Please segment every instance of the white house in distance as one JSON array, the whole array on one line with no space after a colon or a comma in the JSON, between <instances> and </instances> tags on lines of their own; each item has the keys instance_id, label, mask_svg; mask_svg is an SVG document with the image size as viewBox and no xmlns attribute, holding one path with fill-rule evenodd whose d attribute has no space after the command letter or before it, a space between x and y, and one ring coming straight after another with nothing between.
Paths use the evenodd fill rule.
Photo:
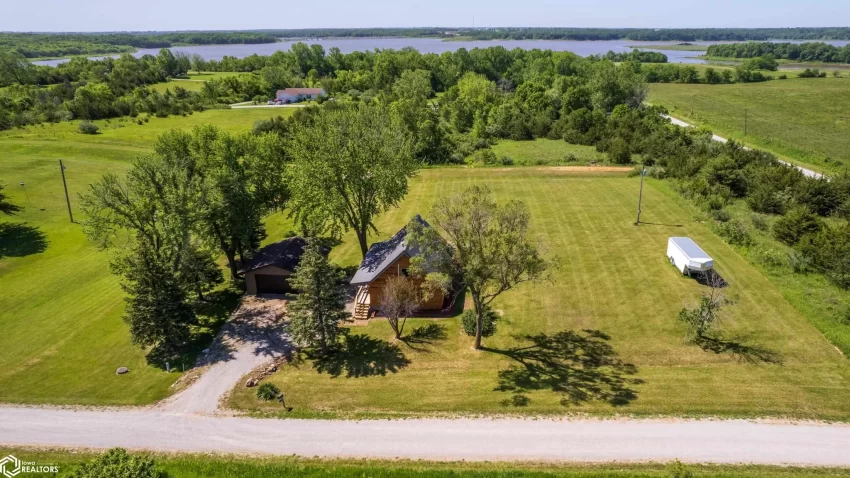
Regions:
<instances>
[{"instance_id":1,"label":"white house in distance","mask_svg":"<svg viewBox=\"0 0 850 478\"><path fill-rule=\"evenodd\" d=\"M294 103L307 100L314 100L327 95L323 88L287 88L276 92L276 101L283 103Z\"/></svg>"}]
</instances>

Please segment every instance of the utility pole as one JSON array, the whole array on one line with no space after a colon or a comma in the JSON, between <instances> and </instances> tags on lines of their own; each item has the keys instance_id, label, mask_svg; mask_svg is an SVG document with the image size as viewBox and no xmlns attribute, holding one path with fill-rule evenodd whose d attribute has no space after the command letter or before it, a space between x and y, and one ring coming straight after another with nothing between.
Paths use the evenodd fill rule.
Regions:
<instances>
[{"instance_id":1,"label":"utility pole","mask_svg":"<svg viewBox=\"0 0 850 478\"><path fill-rule=\"evenodd\" d=\"M59 161L61 174L62 176L63 184L66 200L67 207L69 215L70 221L72 223L74 223L69 197L67 185L64 171L65 169L64 165L61 159Z\"/></svg>"},{"instance_id":2,"label":"utility pole","mask_svg":"<svg viewBox=\"0 0 850 478\"><path fill-rule=\"evenodd\" d=\"M646 172L645 165L642 169L641 174L640 189L638 206L637 211L637 218L635 224L635 226L639 225L641 212L642 194L644 179Z\"/></svg>"}]
</instances>

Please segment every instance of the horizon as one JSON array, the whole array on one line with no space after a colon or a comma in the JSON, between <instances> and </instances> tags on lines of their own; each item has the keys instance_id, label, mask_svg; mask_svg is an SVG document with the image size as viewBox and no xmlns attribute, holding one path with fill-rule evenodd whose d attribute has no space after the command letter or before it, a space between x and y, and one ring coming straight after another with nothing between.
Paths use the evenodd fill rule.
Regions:
<instances>
[{"instance_id":1,"label":"horizon","mask_svg":"<svg viewBox=\"0 0 850 478\"><path fill-rule=\"evenodd\" d=\"M549 30L564 29L587 30L738 30L776 30L850 28L850 24L846 25L798 26L778 26L774 27L758 26L720 26L698 27L683 26L671 27L645 27L615 26L606 27L586 26L487 26L477 27L444 25L422 26L373 26L351 27L310 27L288 28L222 28L206 29L202 28L182 29L161 29L133 30L129 29L117 30L0 30L0 34L139 34L162 33L262 32L295 31L336 30L340 31L361 30L405 30L440 29L464 31L479 30Z\"/></svg>"},{"instance_id":2,"label":"horizon","mask_svg":"<svg viewBox=\"0 0 850 478\"><path fill-rule=\"evenodd\" d=\"M798 0L754 0L744 3L733 0L683 3L676 0L654 0L638 3L627 0L603 0L592 4L576 0L527 0L519 9L514 2L474 0L433 0L427 3L408 4L387 0L363 0L359 2L328 0L319 7L307 7L294 13L292 8L269 0L244 0L237 4L224 0L150 0L141 8L127 0L88 0L82 4L58 0L45 0L37 3L7 1L0 23L0 31L52 33L148 32L155 31L236 31L329 28L415 28L419 25L453 24L460 28L478 27L523 28L639 28L663 29L680 28L810 28L830 23L839 18L850 19L850 2L833 0L805 3ZM560 27L566 24L577 25L573 27Z\"/></svg>"}]
</instances>

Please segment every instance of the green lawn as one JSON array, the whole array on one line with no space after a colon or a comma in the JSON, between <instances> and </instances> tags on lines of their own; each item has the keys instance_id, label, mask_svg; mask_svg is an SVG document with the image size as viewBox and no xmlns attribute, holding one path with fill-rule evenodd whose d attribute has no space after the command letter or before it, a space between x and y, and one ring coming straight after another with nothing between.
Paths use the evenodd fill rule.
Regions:
<instances>
[{"instance_id":1,"label":"green lawn","mask_svg":"<svg viewBox=\"0 0 850 478\"><path fill-rule=\"evenodd\" d=\"M155 136L171 128L188 128L196 124L211 123L231 131L249 130L254 120L288 112L246 109L242 110L214 110L185 117L153 118L142 126L117 120L97 122L103 134L89 136L76 133L76 123L36 126L0 133L0 179L12 201L25 209L14 217L0 217L0 377L0 402L82 404L145 404L164 397L177 376L146 365L143 352L130 343L126 324L122 323L123 295L116 279L107 269L108 254L100 252L83 236L79 225L69 223L57 159L64 159L75 219L80 219L76 196L107 171L121 172L127 169L131 159L149 150ZM129 375L115 376L115 369L121 365L131 368Z\"/></svg>"},{"instance_id":2,"label":"green lawn","mask_svg":"<svg viewBox=\"0 0 850 478\"><path fill-rule=\"evenodd\" d=\"M154 459L157 467L167 472L171 478L214 478L249 477L253 478L304 477L323 477L360 478L364 477L409 478L419 477L518 478L572 477L579 478L603 477L620 478L667 478L671 476L670 464L655 463L631 464L620 463L572 464L523 462L517 463L477 462L442 462L402 460L328 459L285 457L246 457L192 454L147 454ZM744 465L685 465L695 478L722 478L813 477L826 478L850 476L850 468L815 468ZM91 460L97 455L90 451L41 450L24 448L0 448L0 453L4 456L11 454L23 461L60 466L59 477L68 476L83 462Z\"/></svg>"},{"instance_id":3,"label":"green lawn","mask_svg":"<svg viewBox=\"0 0 850 478\"><path fill-rule=\"evenodd\" d=\"M500 200L519 199L529 204L534 229L546 249L562 258L563 264L551 283L523 286L504 295L494 306L504 313L496 335L483 341L488 348L505 351L520 344L517 335L597 328L611 336L610 342L621 358L636 365L644 384L632 386L638 398L621 408L595 401L564 407L559 394L548 391L531 392L528 407L506 407L500 403L511 395L496 391L497 372L515 362L501 353L472 351L472 339L461 333L458 318L438 320L446 335L427 344L392 344L390 327L379 319L364 327L352 327L350 333L357 336L350 358L340 363L341 374L318 373L310 361L286 367L269 379L283 390L295 416L335 416L368 417L431 414L515 413L539 414L571 412L732 416L772 415L850 420L850 363L810 324L757 269L671 198L666 184L648 179L644 193L644 226L633 226L639 179L617 174L572 173L550 168L435 169L421 172L403 203L377 220L381 239L392 234L417 212L427 216L429 206L438 197L476 183L488 184ZM783 364L749 363L741 356L707 352L684 342L685 329L675 319L681 307L695 304L704 288L670 268L665 254L667 237L674 235L691 236L713 256L718 270L731 285L726 291L737 300L724 321L725 338L772 352ZM280 405L258 403L252 391L238 386L229 404L237 408L274 413ZM330 257L343 265L355 265L360 257L350 233ZM408 325L408 330L434 321L419 318ZM287 222L275 217L273 227L284 231Z\"/></svg>"},{"instance_id":4,"label":"green lawn","mask_svg":"<svg viewBox=\"0 0 850 478\"><path fill-rule=\"evenodd\" d=\"M572 164L567 159L572 155L574 164L587 164L591 162L604 162L606 158L604 154L597 152L595 147L571 144L561 140L554 140L542 138L529 141L501 140L491 148L498 158L506 156L512 159L516 165L543 165Z\"/></svg>"},{"instance_id":5,"label":"green lawn","mask_svg":"<svg viewBox=\"0 0 850 478\"><path fill-rule=\"evenodd\" d=\"M721 85L683 84L650 84L649 102L666 106L673 115L698 125L706 125L718 134L769 150L793 162L812 166L816 169L837 171L850 164L850 150L847 146L850 132L850 79L846 74L841 78L827 78L805 79L792 78L761 83ZM745 113L748 134L744 137Z\"/></svg>"}]
</instances>

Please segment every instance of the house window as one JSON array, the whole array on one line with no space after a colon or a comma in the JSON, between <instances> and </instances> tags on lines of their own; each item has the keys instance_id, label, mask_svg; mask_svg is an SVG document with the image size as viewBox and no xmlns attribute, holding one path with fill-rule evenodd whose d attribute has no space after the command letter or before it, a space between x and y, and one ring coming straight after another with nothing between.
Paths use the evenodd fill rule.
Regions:
<instances>
[{"instance_id":1,"label":"house window","mask_svg":"<svg viewBox=\"0 0 850 478\"><path fill-rule=\"evenodd\" d=\"M406 269L401 269L401 274L405 277L409 277L409 274L408 269L404 268Z\"/></svg>"}]
</instances>

